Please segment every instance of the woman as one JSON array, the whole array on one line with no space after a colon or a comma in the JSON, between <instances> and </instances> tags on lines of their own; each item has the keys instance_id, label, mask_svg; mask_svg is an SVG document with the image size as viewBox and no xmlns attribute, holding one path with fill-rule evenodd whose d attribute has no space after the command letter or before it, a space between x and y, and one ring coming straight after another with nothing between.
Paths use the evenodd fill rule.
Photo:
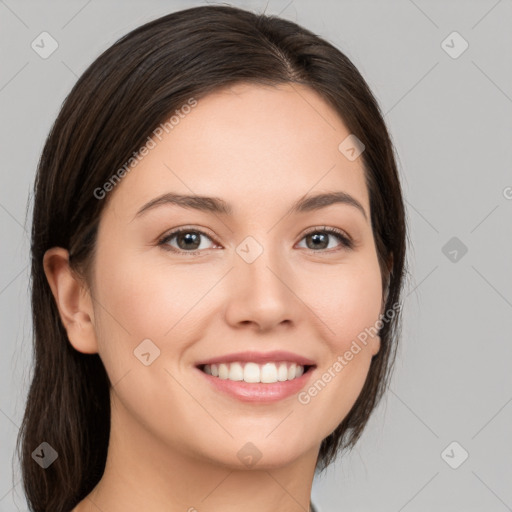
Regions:
<instances>
[{"instance_id":1,"label":"woman","mask_svg":"<svg viewBox=\"0 0 512 512\"><path fill-rule=\"evenodd\" d=\"M103 53L80 78L66 100L44 147L36 178L32 239L32 300L35 346L34 372L19 440L24 486L31 510L59 512L120 511L284 511L309 510L313 477L356 443L388 383L398 340L401 292L405 273L406 220L393 147L375 98L350 60L329 43L292 22L225 6L204 6L172 13L135 29Z\"/></svg>"}]
</instances>

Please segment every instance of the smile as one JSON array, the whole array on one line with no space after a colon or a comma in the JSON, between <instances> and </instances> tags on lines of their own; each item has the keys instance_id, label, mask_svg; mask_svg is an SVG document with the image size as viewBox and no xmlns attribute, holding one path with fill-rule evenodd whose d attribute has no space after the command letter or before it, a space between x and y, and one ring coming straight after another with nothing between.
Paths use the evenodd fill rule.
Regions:
<instances>
[{"instance_id":1,"label":"smile","mask_svg":"<svg viewBox=\"0 0 512 512\"><path fill-rule=\"evenodd\" d=\"M259 364L254 362L237 362L203 365L200 369L206 374L226 380L235 381L243 381L247 383L272 383L290 381L302 376L310 367L297 364L293 362L282 361L280 362L268 362L263 364Z\"/></svg>"}]
</instances>

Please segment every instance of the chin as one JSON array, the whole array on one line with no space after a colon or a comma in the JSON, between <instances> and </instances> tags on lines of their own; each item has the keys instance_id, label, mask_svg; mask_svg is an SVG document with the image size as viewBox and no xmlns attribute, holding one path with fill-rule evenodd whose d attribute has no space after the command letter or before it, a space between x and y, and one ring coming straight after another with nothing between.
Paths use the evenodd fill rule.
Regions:
<instances>
[{"instance_id":1,"label":"chin","mask_svg":"<svg viewBox=\"0 0 512 512\"><path fill-rule=\"evenodd\" d=\"M299 458L305 454L304 441L295 445L285 445L282 438L276 438L274 442L267 440L257 440L252 441L248 438L242 441L236 441L232 440L224 445L221 453L217 454L212 454L211 460L232 470L271 470L285 467L293 463Z\"/></svg>"}]
</instances>

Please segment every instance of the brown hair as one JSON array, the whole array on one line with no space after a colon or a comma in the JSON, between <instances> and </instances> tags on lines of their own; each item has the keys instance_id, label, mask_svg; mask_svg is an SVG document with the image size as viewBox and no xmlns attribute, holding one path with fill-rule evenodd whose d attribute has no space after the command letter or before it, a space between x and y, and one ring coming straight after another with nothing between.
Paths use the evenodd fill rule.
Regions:
<instances>
[{"instance_id":1,"label":"brown hair","mask_svg":"<svg viewBox=\"0 0 512 512\"><path fill-rule=\"evenodd\" d=\"M366 145L362 157L370 200L371 218L384 288L387 292L386 312L392 308L396 314L380 328L381 349L373 358L364 387L352 409L337 428L322 442L316 469L324 470L342 450L354 446L389 382L399 335L399 303L405 272L406 227L403 202L392 142L375 98L352 62L330 43L291 21L226 6L202 6L175 12L145 24L128 33L100 55L81 76L66 99L48 137L41 156L35 181L31 253L32 314L34 334L34 370L22 424L17 441L25 492L31 511L68 512L94 488L104 472L110 428L109 380L99 355L79 353L70 344L43 269L43 256L50 247L60 246L70 251L70 267L91 286L96 235L100 216L112 193L100 201L94 194L144 143L153 130L192 96L197 99L237 82L270 85L291 82L307 85L321 95L341 117L347 129ZM44 441L58 451L58 459L44 471L32 458L32 452Z\"/></svg>"}]
</instances>

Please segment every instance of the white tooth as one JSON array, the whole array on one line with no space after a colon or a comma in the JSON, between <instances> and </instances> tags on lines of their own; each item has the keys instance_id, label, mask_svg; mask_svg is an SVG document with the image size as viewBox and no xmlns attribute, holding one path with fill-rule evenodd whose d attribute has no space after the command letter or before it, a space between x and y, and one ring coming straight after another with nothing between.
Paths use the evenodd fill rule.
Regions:
<instances>
[{"instance_id":1,"label":"white tooth","mask_svg":"<svg viewBox=\"0 0 512 512\"><path fill-rule=\"evenodd\" d=\"M244 378L244 371L242 365L238 362L234 362L236 363L231 363L229 370L229 377L228 375L229 380L236 381L242 381Z\"/></svg>"},{"instance_id":2,"label":"white tooth","mask_svg":"<svg viewBox=\"0 0 512 512\"><path fill-rule=\"evenodd\" d=\"M246 363L244 369L244 381L250 383L256 383L260 382L260 370L258 364L254 363Z\"/></svg>"},{"instance_id":3,"label":"white tooth","mask_svg":"<svg viewBox=\"0 0 512 512\"><path fill-rule=\"evenodd\" d=\"M227 364L221 363L219 366L219 378L223 379L227 379L229 371L228 366Z\"/></svg>"},{"instance_id":4,"label":"white tooth","mask_svg":"<svg viewBox=\"0 0 512 512\"><path fill-rule=\"evenodd\" d=\"M277 379L278 377L278 381L286 381L288 378L288 372L287 365L285 362L281 362L279 365Z\"/></svg>"},{"instance_id":5,"label":"white tooth","mask_svg":"<svg viewBox=\"0 0 512 512\"><path fill-rule=\"evenodd\" d=\"M277 382L277 369L275 364L273 363L267 363L262 366L260 380L263 383L273 383Z\"/></svg>"},{"instance_id":6,"label":"white tooth","mask_svg":"<svg viewBox=\"0 0 512 512\"><path fill-rule=\"evenodd\" d=\"M260 365L254 362L244 363L238 362L230 363L210 364L204 365L203 371L208 374L225 380L240 381L244 381L250 383L270 383L283 382L287 380L292 380L303 375L304 371L304 367L295 363L284 362L283 361L275 363L271 362Z\"/></svg>"}]
</instances>

